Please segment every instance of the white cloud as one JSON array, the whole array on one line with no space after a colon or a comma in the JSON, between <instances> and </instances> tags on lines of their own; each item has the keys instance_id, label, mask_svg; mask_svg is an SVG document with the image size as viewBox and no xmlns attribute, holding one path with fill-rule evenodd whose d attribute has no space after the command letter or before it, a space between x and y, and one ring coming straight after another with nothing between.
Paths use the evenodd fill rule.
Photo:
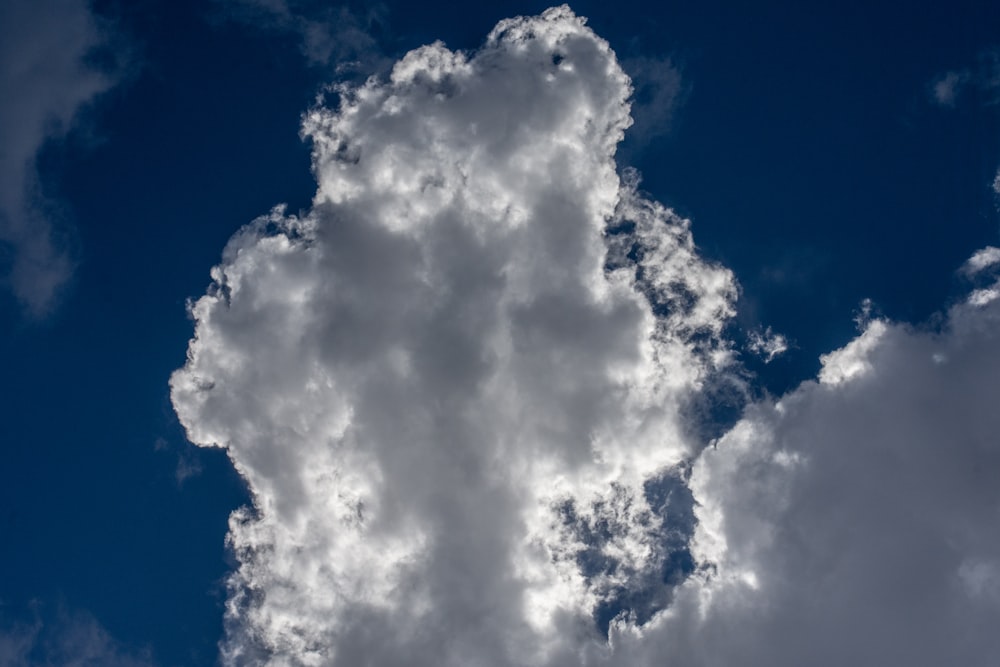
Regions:
<instances>
[{"instance_id":1,"label":"white cloud","mask_svg":"<svg viewBox=\"0 0 1000 667\"><path fill-rule=\"evenodd\" d=\"M935 81L932 87L933 95L936 102L942 106L950 107L954 106L960 90L969 80L969 76L968 72L962 72L950 71L943 75Z\"/></svg>"},{"instance_id":2,"label":"white cloud","mask_svg":"<svg viewBox=\"0 0 1000 667\"><path fill-rule=\"evenodd\" d=\"M778 402L756 404L741 422L697 460L691 477L700 523L695 536L696 554L715 565L711 576L690 579L677 594L671 612L640 632L622 632L621 651L636 656L632 664L646 664L657 649L684 665L735 664L768 666L814 664L993 665L1000 643L993 629L1000 619L996 574L1000 565L1000 534L995 529L1000 510L1000 491L995 482L1000 466L1000 416L995 409L1000 375L1000 307L994 302L981 307L964 304L953 307L941 332L924 331L876 320L852 344L828 356L825 368L865 369L837 374L840 382L807 382Z\"/></svg>"},{"instance_id":3,"label":"white cloud","mask_svg":"<svg viewBox=\"0 0 1000 667\"><path fill-rule=\"evenodd\" d=\"M640 141L646 141L653 137L669 132L674 112L682 100L684 89L681 72L668 57L639 56L623 60L622 65L633 81L634 89L631 112L635 122L629 131L631 136Z\"/></svg>"},{"instance_id":4,"label":"white cloud","mask_svg":"<svg viewBox=\"0 0 1000 667\"><path fill-rule=\"evenodd\" d=\"M977 92L982 103L993 104L999 102L1000 84L1000 50L993 48L984 50L979 54L975 65L961 69L949 71L937 77L931 85L931 93L935 102L941 106L950 108L955 107L964 90L971 89Z\"/></svg>"},{"instance_id":5,"label":"white cloud","mask_svg":"<svg viewBox=\"0 0 1000 667\"><path fill-rule=\"evenodd\" d=\"M48 312L73 271L73 261L52 220L53 205L45 200L36 169L36 155L45 142L66 132L82 107L112 84L111 77L86 65L84 58L104 42L101 33L84 0L12 0L0 4L0 121L0 243L13 251L8 280L13 293L32 315L41 316Z\"/></svg>"},{"instance_id":6,"label":"white cloud","mask_svg":"<svg viewBox=\"0 0 1000 667\"><path fill-rule=\"evenodd\" d=\"M198 326L186 367L172 378L174 404L194 443L225 446L254 493L256 509L233 516L229 539L241 562L232 582L225 653L231 664L356 664L362 655L378 664L467 664L481 657L498 664L538 663L576 654L581 643L601 640L593 617L640 584L655 583L667 557L661 526L667 500L651 508L644 486L693 453L676 420L681 401L729 358L720 330L731 313L735 289L731 273L698 259L686 221L635 193L634 177L623 184L616 173L613 153L627 126L630 84L608 47L565 7L538 18L503 21L475 55L455 53L438 44L412 51L394 67L390 80L343 91L340 109L315 108L305 119L319 185L312 210L298 218L277 210L231 239L210 292L191 306ZM616 528L599 547L584 538L608 523Z\"/></svg>"},{"instance_id":7,"label":"white cloud","mask_svg":"<svg viewBox=\"0 0 1000 667\"><path fill-rule=\"evenodd\" d=\"M991 285L973 290L967 298L968 303L974 306L982 306L1000 297L1000 277L996 277L996 269L1000 267L1000 248L988 246L973 254L964 264L961 272L968 278L974 280L984 278L993 280Z\"/></svg>"},{"instance_id":8,"label":"white cloud","mask_svg":"<svg viewBox=\"0 0 1000 667\"><path fill-rule=\"evenodd\" d=\"M229 583L225 664L314 665L616 665L989 664L1000 645L996 638L1000 500L997 397L1000 368L996 302L958 304L940 332L919 331L862 313L860 337L824 358L819 382L807 382L779 401L753 404L734 428L709 446L692 440L683 407L734 355L723 334L737 292L731 273L698 257L687 221L638 194L635 172L617 173L613 154L627 127L630 84L608 46L565 7L536 18L502 21L476 54L453 53L439 43L413 51L396 64L389 79L342 90L338 109L314 108L304 120L319 188L310 211L290 216L280 207L233 236L207 294L190 306L197 327L185 367L172 376L172 400L192 443L224 447L253 492L255 507L233 514L228 538L240 564ZM608 640L597 626L619 613Z\"/></svg>"},{"instance_id":9,"label":"white cloud","mask_svg":"<svg viewBox=\"0 0 1000 667\"><path fill-rule=\"evenodd\" d=\"M779 356L788 351L788 342L785 336L781 334L773 332L770 326L762 331L754 331L749 334L747 348L750 352L763 358L765 364L769 363Z\"/></svg>"}]
</instances>

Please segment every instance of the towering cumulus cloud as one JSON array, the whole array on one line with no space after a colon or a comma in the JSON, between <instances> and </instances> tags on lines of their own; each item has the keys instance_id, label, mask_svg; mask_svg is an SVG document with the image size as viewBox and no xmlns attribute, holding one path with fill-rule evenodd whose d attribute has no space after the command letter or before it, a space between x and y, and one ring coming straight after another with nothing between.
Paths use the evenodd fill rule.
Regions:
<instances>
[{"instance_id":1,"label":"towering cumulus cloud","mask_svg":"<svg viewBox=\"0 0 1000 667\"><path fill-rule=\"evenodd\" d=\"M231 577L223 661L233 665L319 665L840 664L869 650L885 664L900 658L974 658L997 641L971 615L996 615L1000 592L995 524L1000 499L986 472L996 470L996 420L985 396L997 396L996 305L987 297L956 307L949 329L935 336L876 321L850 346L825 358L824 374L778 403L752 406L738 426L706 449L685 415L703 387L733 362L723 334L737 292L732 274L697 257L687 222L637 193L635 176L617 171L613 152L628 125L630 84L609 47L566 7L501 22L472 56L434 44L406 54L386 80L341 90L338 108L317 107L304 118L319 189L310 210L296 217L279 208L243 229L229 242L208 293L190 307L197 326L186 366L171 378L173 403L193 443L225 448L253 494L254 506L232 515L228 540L240 564ZM909 627L927 632L899 646Z\"/></svg>"},{"instance_id":2,"label":"towering cumulus cloud","mask_svg":"<svg viewBox=\"0 0 1000 667\"><path fill-rule=\"evenodd\" d=\"M696 258L686 222L642 198L617 176L613 153L627 126L630 84L608 46L566 8L499 24L480 51L470 57L436 44L411 52L396 65L389 80L343 91L339 109L316 108L305 119L319 188L311 211L299 218L277 211L243 230L230 242L210 293L192 306L198 326L188 365L173 378L173 400L193 442L226 447L255 495L255 509L232 517L230 540L242 564L233 579L226 652L233 663L273 661L277 664L413 664L538 664L577 651L581 642L599 635L594 617L637 585L655 581L668 555L662 535L665 502L650 503L644 486L693 453L677 425L681 400L728 357L717 338L735 292L731 275Z\"/></svg>"}]
</instances>

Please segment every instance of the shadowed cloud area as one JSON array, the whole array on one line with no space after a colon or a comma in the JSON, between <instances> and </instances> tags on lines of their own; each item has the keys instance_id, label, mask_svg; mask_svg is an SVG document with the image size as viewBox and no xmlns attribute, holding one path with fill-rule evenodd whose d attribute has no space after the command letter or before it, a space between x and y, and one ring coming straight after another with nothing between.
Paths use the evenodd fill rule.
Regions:
<instances>
[{"instance_id":1,"label":"shadowed cloud area","mask_svg":"<svg viewBox=\"0 0 1000 667\"><path fill-rule=\"evenodd\" d=\"M189 306L196 326L186 365L171 377L172 402L192 443L225 449L251 491L254 504L231 515L228 540L238 562L230 578L222 659L226 665L698 665L989 664L1000 643L991 629L1000 618L1000 539L997 534L1000 417L994 409L1000 366L995 248L979 252L962 270L976 288L930 331L871 318L848 346L823 357L821 374L780 399L753 401L727 333L738 292L732 272L698 256L688 222L641 193L636 172L617 166L614 153L628 126L632 85L607 43L563 6L536 17L501 21L475 53L453 52L439 42L407 53L386 78L338 88L303 117L303 132L312 142L317 191L310 209L292 215L281 205L231 238L206 294ZM735 426L708 442L693 406L724 385L749 405ZM787 345L769 330L751 343L771 358Z\"/></svg>"}]
</instances>

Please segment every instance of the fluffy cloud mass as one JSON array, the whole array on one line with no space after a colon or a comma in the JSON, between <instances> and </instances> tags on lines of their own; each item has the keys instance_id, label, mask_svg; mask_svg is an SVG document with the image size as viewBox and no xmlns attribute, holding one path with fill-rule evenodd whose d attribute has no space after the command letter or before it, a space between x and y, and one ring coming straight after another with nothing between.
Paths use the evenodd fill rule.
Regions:
<instances>
[{"instance_id":1,"label":"fluffy cloud mass","mask_svg":"<svg viewBox=\"0 0 1000 667\"><path fill-rule=\"evenodd\" d=\"M712 565L703 575L689 579L677 593L673 607L641 632L622 628L618 653L635 657L631 664L645 664L659 651L681 665L994 664L1000 643L993 631L1000 619L1000 491L995 482L1000 471L1000 417L995 408L1000 389L1000 308L996 301L971 299L951 309L942 330L928 332L875 319L847 347L825 356L818 382L807 382L783 398L750 406L741 421L696 460L690 484L699 504L693 550L696 561Z\"/></svg>"},{"instance_id":2,"label":"fluffy cloud mass","mask_svg":"<svg viewBox=\"0 0 1000 667\"><path fill-rule=\"evenodd\" d=\"M255 505L231 516L229 542L240 563L230 579L224 663L274 665L883 664L887 662L984 664L1000 602L999 493L989 483L998 470L996 434L997 304L987 298L957 306L940 333L924 333L876 320L849 346L825 357L822 375L779 401L752 405L736 427L706 448L689 408L706 386L728 373L736 356L723 336L738 291L730 272L698 257L687 222L639 193L635 174L616 170L614 151L628 125L631 84L607 45L565 6L536 17L502 21L475 54L454 53L439 43L413 51L396 64L388 80L340 90L337 108L316 107L305 118L318 188L311 210L294 216L279 208L243 229L229 242L208 293L190 306L197 327L186 365L172 377L172 399L191 441L225 448L252 491Z\"/></svg>"}]
</instances>

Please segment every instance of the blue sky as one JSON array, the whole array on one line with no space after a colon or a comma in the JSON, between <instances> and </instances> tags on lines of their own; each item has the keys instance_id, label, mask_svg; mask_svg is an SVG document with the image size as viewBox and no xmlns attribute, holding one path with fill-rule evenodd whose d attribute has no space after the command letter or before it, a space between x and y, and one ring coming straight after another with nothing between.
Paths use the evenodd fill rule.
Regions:
<instances>
[{"instance_id":1,"label":"blue sky","mask_svg":"<svg viewBox=\"0 0 1000 667\"><path fill-rule=\"evenodd\" d=\"M0 8L0 270L0 384L0 661L14 665L415 664L721 664L738 656L755 665L837 661L988 664L998 645L985 629L1000 619L1000 544L996 536L998 305L1000 163L1000 7L987 2L868 3L583 3L543 16L548 4L452 6L247 0L109 2L8 0ZM255 501L257 510L230 524L230 513ZM529 18L487 38L501 19ZM635 92L628 124L628 74Z\"/></svg>"}]
</instances>

